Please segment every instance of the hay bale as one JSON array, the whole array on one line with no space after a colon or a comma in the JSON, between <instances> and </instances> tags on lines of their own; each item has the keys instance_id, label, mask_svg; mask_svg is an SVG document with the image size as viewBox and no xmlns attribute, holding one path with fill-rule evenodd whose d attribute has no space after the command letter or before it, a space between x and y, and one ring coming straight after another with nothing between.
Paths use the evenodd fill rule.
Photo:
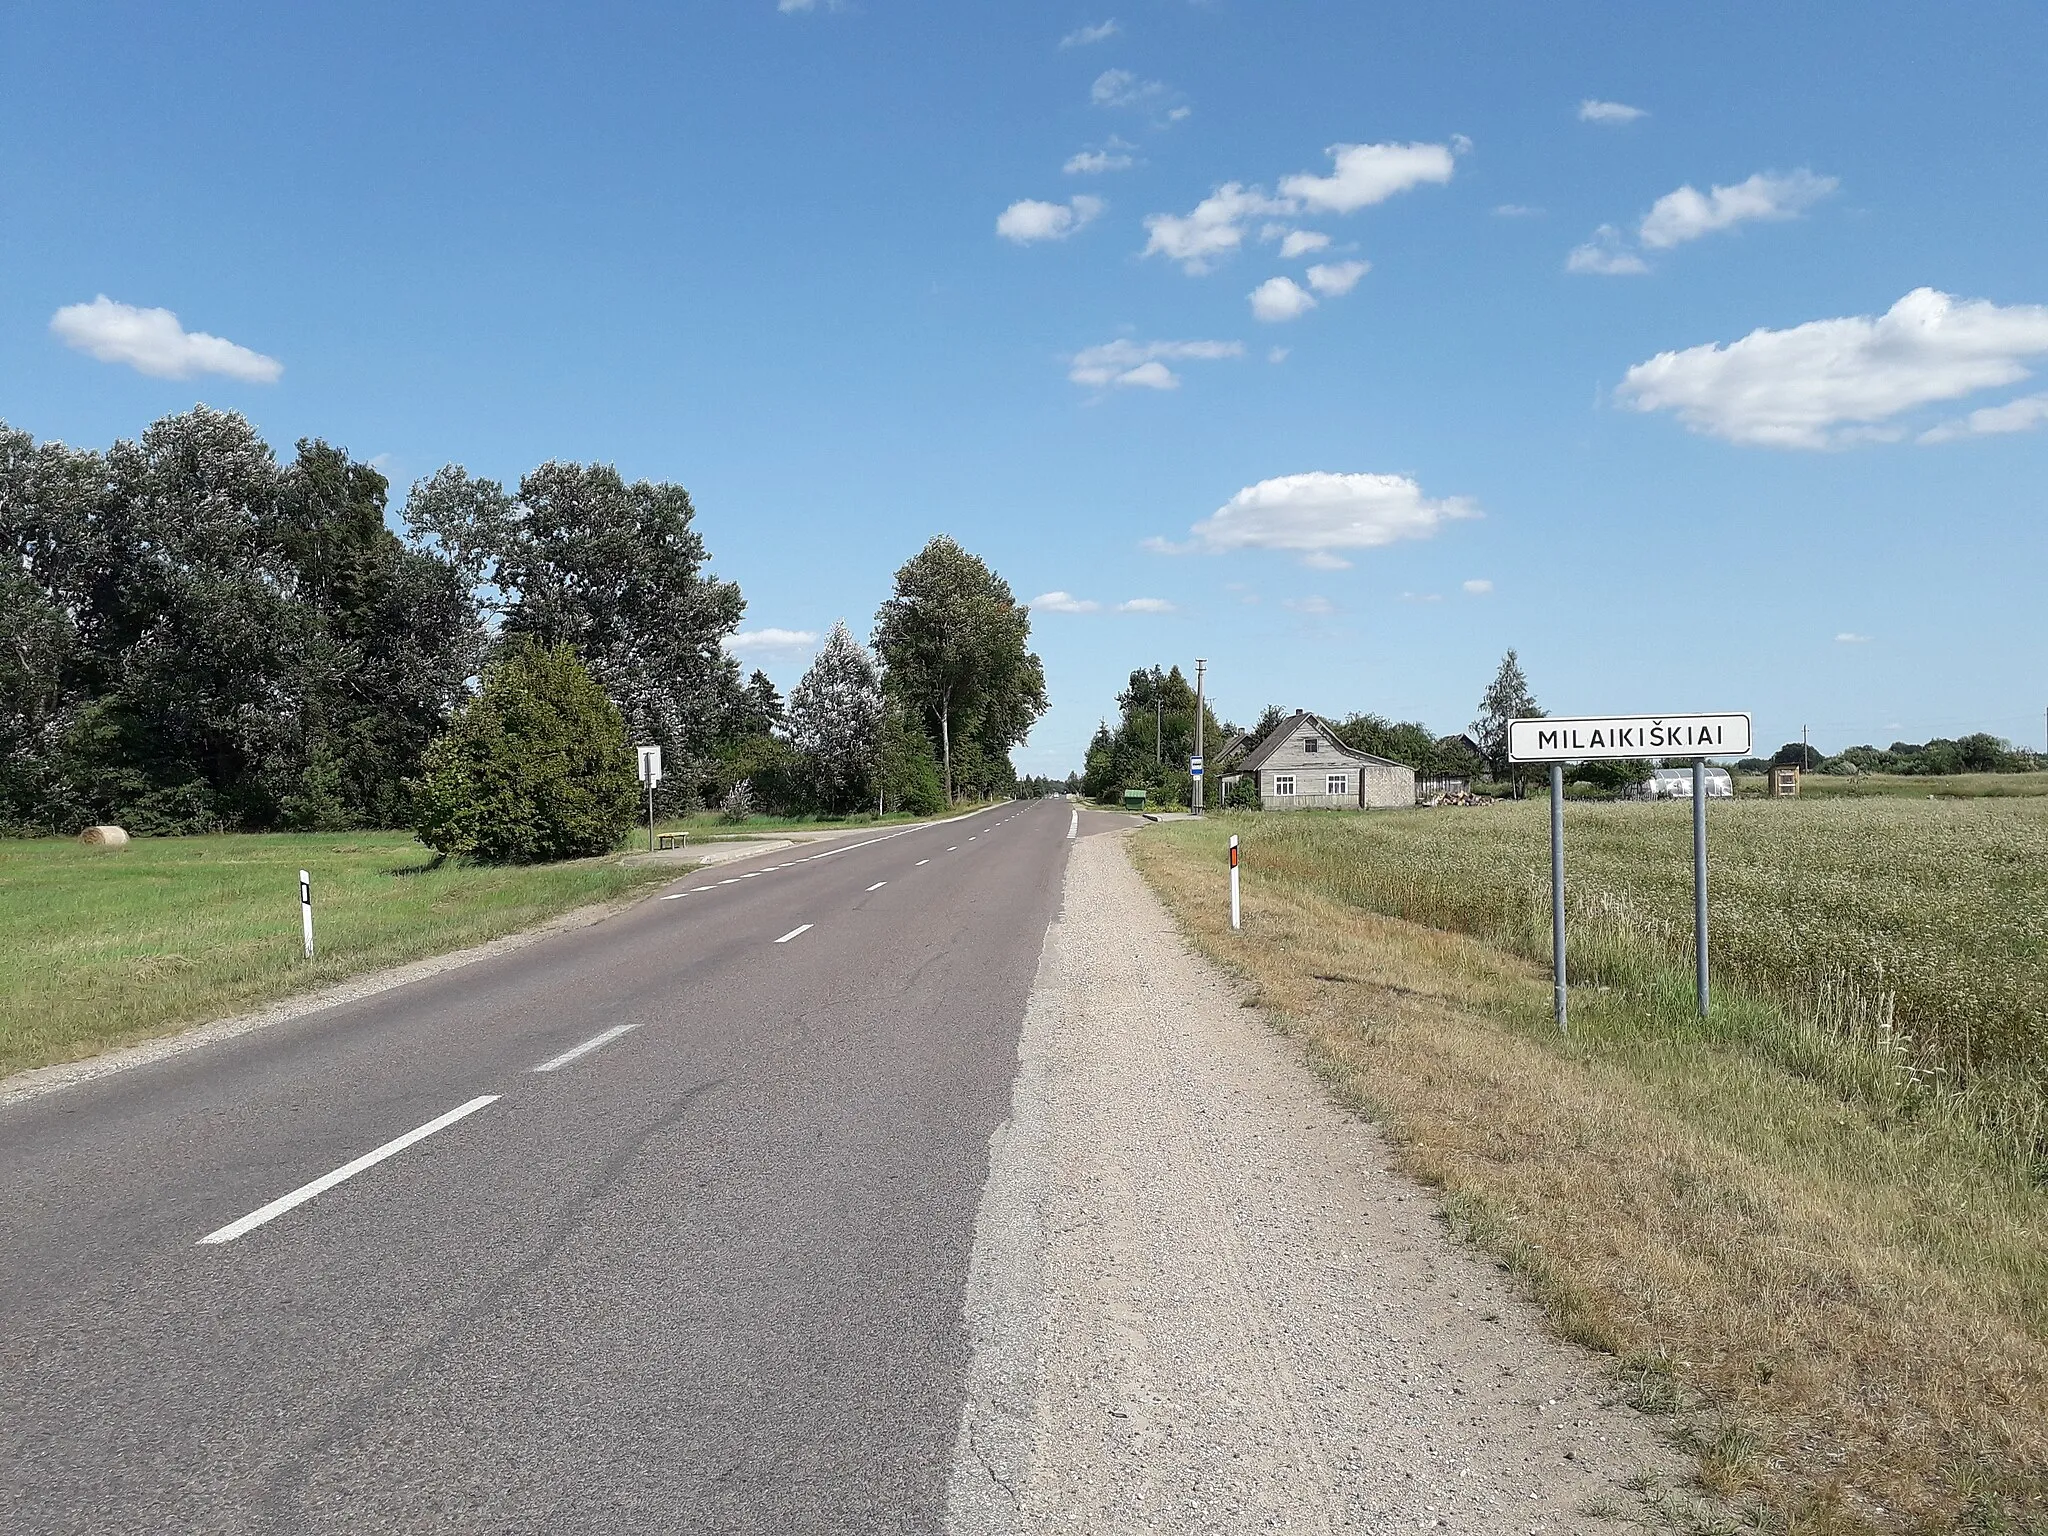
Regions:
<instances>
[{"instance_id":1,"label":"hay bale","mask_svg":"<svg viewBox=\"0 0 2048 1536\"><path fill-rule=\"evenodd\" d=\"M115 825L97 825L86 828L80 835L80 841L88 845L115 848L125 846L129 841L129 836L123 828Z\"/></svg>"}]
</instances>

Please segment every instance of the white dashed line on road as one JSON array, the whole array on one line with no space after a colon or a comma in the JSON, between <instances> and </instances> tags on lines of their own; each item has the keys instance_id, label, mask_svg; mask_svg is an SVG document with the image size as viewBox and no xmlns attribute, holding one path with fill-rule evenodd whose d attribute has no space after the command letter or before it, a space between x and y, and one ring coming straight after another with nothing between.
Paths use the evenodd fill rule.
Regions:
<instances>
[{"instance_id":1,"label":"white dashed line on road","mask_svg":"<svg viewBox=\"0 0 2048 1536\"><path fill-rule=\"evenodd\" d=\"M223 1245L270 1221L416 1143L496 1101L499 1095L486 1095L474 1099L401 1136L217 1230L199 1239L201 1245Z\"/></svg>"},{"instance_id":2,"label":"white dashed line on road","mask_svg":"<svg viewBox=\"0 0 2048 1536\"><path fill-rule=\"evenodd\" d=\"M929 859L923 859L918 861L914 867L921 867L929 863Z\"/></svg>"},{"instance_id":3,"label":"white dashed line on road","mask_svg":"<svg viewBox=\"0 0 2048 1536\"><path fill-rule=\"evenodd\" d=\"M866 889L870 893L879 889L886 885L887 881L878 881Z\"/></svg>"},{"instance_id":4,"label":"white dashed line on road","mask_svg":"<svg viewBox=\"0 0 2048 1536\"><path fill-rule=\"evenodd\" d=\"M613 1027L532 1069L538 1073L552 1072L603 1046L638 1027L632 1023Z\"/></svg>"},{"instance_id":5,"label":"white dashed line on road","mask_svg":"<svg viewBox=\"0 0 2048 1536\"><path fill-rule=\"evenodd\" d=\"M778 944L784 944L799 936L803 933L810 930L813 925L806 923L777 938L774 942Z\"/></svg>"}]
</instances>

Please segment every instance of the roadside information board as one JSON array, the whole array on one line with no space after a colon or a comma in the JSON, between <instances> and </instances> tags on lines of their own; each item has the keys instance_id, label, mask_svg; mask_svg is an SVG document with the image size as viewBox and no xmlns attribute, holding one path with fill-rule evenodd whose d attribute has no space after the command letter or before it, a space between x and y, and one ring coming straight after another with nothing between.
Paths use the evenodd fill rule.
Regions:
<instances>
[{"instance_id":1,"label":"roadside information board","mask_svg":"<svg viewBox=\"0 0 2048 1536\"><path fill-rule=\"evenodd\" d=\"M1705 759L1725 755L1747 756L1753 748L1749 714L1739 713L1514 719L1508 723L1508 755L1511 762L1549 764L1554 1002L1554 1017L1562 1030L1568 1022L1563 824L1563 765L1568 762L1676 757L1692 759L1691 805L1693 825L1696 989L1698 1013L1705 1018L1709 1008L1709 975Z\"/></svg>"},{"instance_id":2,"label":"roadside information board","mask_svg":"<svg viewBox=\"0 0 2048 1536\"><path fill-rule=\"evenodd\" d=\"M658 745L638 746L638 779L651 787L657 784L663 776L661 758L662 748Z\"/></svg>"},{"instance_id":3,"label":"roadside information board","mask_svg":"<svg viewBox=\"0 0 2048 1536\"><path fill-rule=\"evenodd\" d=\"M1750 716L1745 713L1722 713L1570 718L1516 719L1509 724L1509 758L1515 762L1560 762L1662 756L1695 757L1749 754L1752 748Z\"/></svg>"},{"instance_id":4,"label":"roadside information board","mask_svg":"<svg viewBox=\"0 0 2048 1536\"><path fill-rule=\"evenodd\" d=\"M1198 779L1204 776L1204 758L1200 756L1192 756L1190 760L1190 768L1191 776Z\"/></svg>"}]
</instances>

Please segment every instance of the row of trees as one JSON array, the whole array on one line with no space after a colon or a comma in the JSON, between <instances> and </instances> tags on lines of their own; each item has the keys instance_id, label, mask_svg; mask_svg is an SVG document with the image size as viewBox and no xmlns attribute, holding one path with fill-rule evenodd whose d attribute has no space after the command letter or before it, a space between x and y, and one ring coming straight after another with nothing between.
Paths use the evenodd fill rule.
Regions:
<instances>
[{"instance_id":1,"label":"row of trees","mask_svg":"<svg viewBox=\"0 0 2048 1536\"><path fill-rule=\"evenodd\" d=\"M1894 741L1887 749L1868 745L1853 746L1831 756L1800 742L1786 743L1771 757L1746 759L1736 765L1739 772L1762 773L1772 766L1800 766L1804 771L1841 775L1876 773L1916 776L1968 773L2010 773L2036 771L2048 767L2048 758L1989 733L1975 733L1954 739L1937 738L1923 744Z\"/></svg>"},{"instance_id":2,"label":"row of trees","mask_svg":"<svg viewBox=\"0 0 2048 1536\"><path fill-rule=\"evenodd\" d=\"M1113 800L1126 788L1145 788L1154 803L1188 804L1193 790L1188 764L1195 747L1196 696L1193 686L1177 666L1165 671L1156 666L1131 672L1126 688L1117 695L1120 722L1113 730L1105 720L1091 740L1080 779L1080 792L1094 799ZM1203 743L1211 752L1220 749L1237 728L1220 723L1204 701Z\"/></svg>"},{"instance_id":3,"label":"row of trees","mask_svg":"<svg viewBox=\"0 0 2048 1536\"><path fill-rule=\"evenodd\" d=\"M775 809L846 811L876 798L927 811L963 792L1000 793L1015 780L1008 756L1046 706L1042 667L1028 649L1028 616L1003 583L950 539L935 540L901 569L868 653L841 625L787 704L762 672L745 679L725 647L745 608L737 585L712 577L688 492L674 484L626 481L610 466L546 462L510 489L451 465L413 487L399 533L386 524L388 484L375 467L314 439L283 465L244 418L199 406L102 453L43 443L0 423L0 828L34 833L111 820L145 833L405 825L427 815L425 754L459 709L489 693L489 664L518 657L519 682L485 711L500 723L538 718L511 697L568 697L565 667L581 668L617 716L561 705L630 763L627 743L660 744L668 767L660 807L670 814L721 801L743 782Z\"/></svg>"}]
</instances>

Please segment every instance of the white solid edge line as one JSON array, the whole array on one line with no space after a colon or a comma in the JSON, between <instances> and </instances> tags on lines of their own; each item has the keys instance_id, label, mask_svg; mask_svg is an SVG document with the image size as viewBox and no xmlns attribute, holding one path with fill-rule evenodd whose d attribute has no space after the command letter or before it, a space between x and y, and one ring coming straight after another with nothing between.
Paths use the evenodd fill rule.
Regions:
<instances>
[{"instance_id":1,"label":"white solid edge line","mask_svg":"<svg viewBox=\"0 0 2048 1536\"><path fill-rule=\"evenodd\" d=\"M554 1071L601 1047L638 1027L634 1024L623 1024L609 1029L532 1069L538 1073Z\"/></svg>"},{"instance_id":2,"label":"white solid edge line","mask_svg":"<svg viewBox=\"0 0 2048 1536\"><path fill-rule=\"evenodd\" d=\"M876 882L866 889L870 893L883 887L888 882L884 881Z\"/></svg>"},{"instance_id":3,"label":"white solid edge line","mask_svg":"<svg viewBox=\"0 0 2048 1536\"><path fill-rule=\"evenodd\" d=\"M266 1223L412 1145L496 1101L501 1096L487 1095L475 1098L462 1105L199 1239L201 1245L225 1244Z\"/></svg>"},{"instance_id":4,"label":"white solid edge line","mask_svg":"<svg viewBox=\"0 0 2048 1536\"><path fill-rule=\"evenodd\" d=\"M810 929L813 925L806 923L777 938L774 942L778 944L786 943Z\"/></svg>"}]
</instances>

